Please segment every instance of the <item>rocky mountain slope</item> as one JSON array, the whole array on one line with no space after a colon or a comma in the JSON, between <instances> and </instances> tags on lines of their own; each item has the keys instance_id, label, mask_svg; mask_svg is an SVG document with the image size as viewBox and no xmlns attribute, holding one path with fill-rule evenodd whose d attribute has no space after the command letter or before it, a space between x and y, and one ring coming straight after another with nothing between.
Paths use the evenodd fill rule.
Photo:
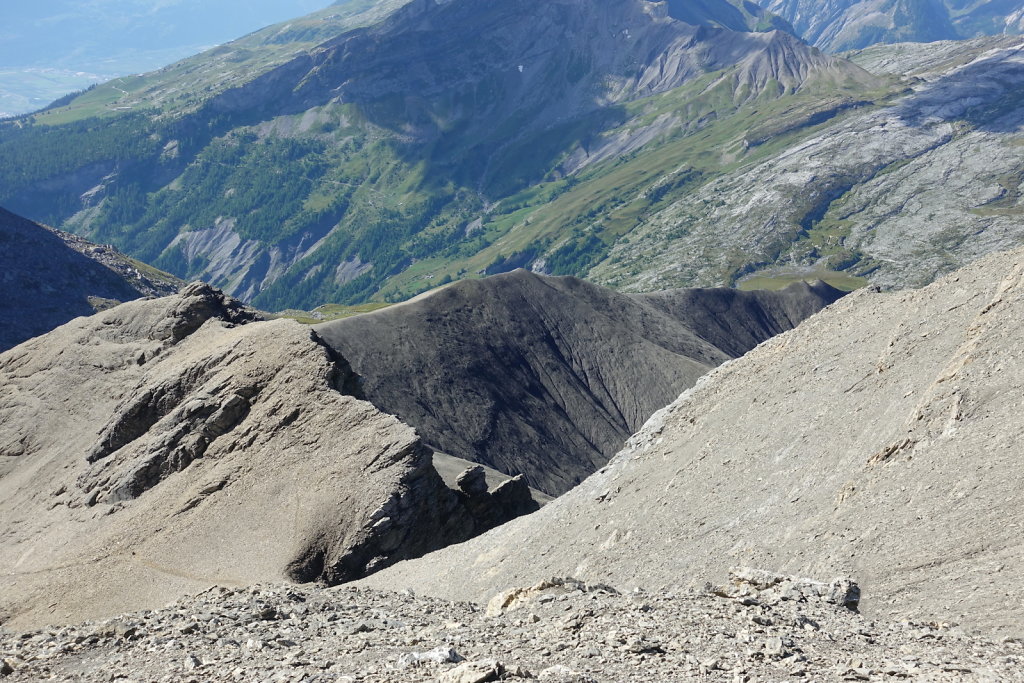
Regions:
<instances>
[{"instance_id":1,"label":"rocky mountain slope","mask_svg":"<svg viewBox=\"0 0 1024 683\"><path fill-rule=\"evenodd\" d=\"M719 283L723 277L736 281L750 275L782 276L839 269L886 287L920 286L982 255L1024 244L1019 187L1024 174L1019 147L1024 136L1024 60L1019 36L957 43L877 46L853 56L878 74L900 74L910 88L884 107L870 107L797 135L793 144L716 179L652 213L587 274L588 279L627 291ZM745 145L759 146L766 137L757 131L744 131Z\"/></svg>"},{"instance_id":2,"label":"rocky mountain slope","mask_svg":"<svg viewBox=\"0 0 1024 683\"><path fill-rule=\"evenodd\" d=\"M345 587L330 590L289 586L213 589L155 611L127 614L118 619L25 633L0 633L0 657L9 681L31 681L49 678L89 682L116 679L235 681L435 681L442 683L539 680L554 683L580 683L637 681L912 680L943 681L983 680L1020 681L1024 648L1018 640L996 643L941 624L871 621L818 591L831 585L764 572L736 571L730 584L697 593L638 592L622 594L609 587L556 579L516 591L517 603L485 610L467 603L451 603L419 596Z\"/></svg>"},{"instance_id":3,"label":"rocky mountain slope","mask_svg":"<svg viewBox=\"0 0 1024 683\"><path fill-rule=\"evenodd\" d=\"M764 6L790 21L798 34L808 42L825 50L835 52L866 47L876 43L919 42L972 38L985 35L1018 34L1024 32L1024 9L1019 2L994 0L967 3L962 0L768 0Z\"/></svg>"},{"instance_id":4,"label":"rocky mountain slope","mask_svg":"<svg viewBox=\"0 0 1024 683\"><path fill-rule=\"evenodd\" d=\"M215 51L202 58L86 95L44 113L0 126L0 198L18 210L108 242L182 276L201 277L268 310L409 296L445 278L511 270L504 261L549 256L549 273L578 274L629 228L589 236L585 213L634 194L620 186L604 186L600 197L552 232L518 229L525 212L569 193L584 172L607 178L617 163L652 143L691 153L716 170L721 162L685 139L707 128L743 125L732 114L768 109L784 116L865 97L884 83L845 60L824 55L783 31L749 32L786 25L750 3L692 3L595 0L536 3L429 2L390 2L344 18L345 31L309 50L307 34L324 37L314 22L276 43L272 32ZM704 179L704 169L690 169L655 193L662 199ZM648 165L648 184L681 167L676 158ZM510 236L527 242L513 251L500 241Z\"/></svg>"},{"instance_id":5,"label":"rocky mountain slope","mask_svg":"<svg viewBox=\"0 0 1024 683\"><path fill-rule=\"evenodd\" d=\"M162 296L176 292L182 281L127 257L110 247L92 244L74 235L51 229L15 215L0 208L0 280L5 294L0 302L0 351L6 350L32 337L45 333L77 316L89 315L122 302L145 296Z\"/></svg>"},{"instance_id":6,"label":"rocky mountain slope","mask_svg":"<svg viewBox=\"0 0 1024 683\"><path fill-rule=\"evenodd\" d=\"M718 580L729 565L757 566L816 577L851 576L861 587L860 611L870 618L910 616L1018 638L1024 633L1020 528L1024 522L1020 463L1021 394L1024 383L1020 321L1024 311L1024 249L987 257L922 289L885 294L866 289L846 297L793 331L774 337L740 359L721 366L655 416L603 470L540 511L476 539L372 576L365 585L459 599L487 600L508 586L525 586L553 575L651 590Z\"/></svg>"},{"instance_id":7,"label":"rocky mountain slope","mask_svg":"<svg viewBox=\"0 0 1024 683\"><path fill-rule=\"evenodd\" d=\"M789 329L838 298L842 293L822 283L812 286L801 283L781 292L741 292L726 289L676 290L645 295L622 295L572 277L553 278L518 270L508 274L456 283L415 300L372 313L318 325L315 332L349 362L358 379L358 394L414 427L429 446L464 459L480 462L510 474L523 474L530 485L550 494L561 494L601 467L648 418L712 368L746 352L769 337Z\"/></svg>"},{"instance_id":8,"label":"rocky mountain slope","mask_svg":"<svg viewBox=\"0 0 1024 683\"><path fill-rule=\"evenodd\" d=\"M537 507L520 477L489 490L481 471L460 477L460 491L448 488L432 466L430 454L410 427L339 390L352 380L343 360L320 343L308 327L289 320L258 322L258 314L198 282L172 297L130 302L87 318L80 318L0 355L0 576L0 621L9 627L70 621L157 606L215 583L234 585L283 580L339 582L459 540Z\"/></svg>"}]
</instances>

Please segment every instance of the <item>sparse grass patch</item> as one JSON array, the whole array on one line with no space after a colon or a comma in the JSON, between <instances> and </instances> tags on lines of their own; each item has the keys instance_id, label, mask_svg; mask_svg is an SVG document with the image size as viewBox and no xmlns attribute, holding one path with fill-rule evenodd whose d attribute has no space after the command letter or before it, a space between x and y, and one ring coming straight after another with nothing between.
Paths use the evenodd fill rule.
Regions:
<instances>
[{"instance_id":1,"label":"sparse grass patch","mask_svg":"<svg viewBox=\"0 0 1024 683\"><path fill-rule=\"evenodd\" d=\"M743 278L737 282L736 288L744 291L761 290L780 290L796 282L812 282L820 280L842 291L853 291L867 285L867 279L843 272L820 269L802 269L798 271L788 272L784 269L770 269L757 272Z\"/></svg>"}]
</instances>

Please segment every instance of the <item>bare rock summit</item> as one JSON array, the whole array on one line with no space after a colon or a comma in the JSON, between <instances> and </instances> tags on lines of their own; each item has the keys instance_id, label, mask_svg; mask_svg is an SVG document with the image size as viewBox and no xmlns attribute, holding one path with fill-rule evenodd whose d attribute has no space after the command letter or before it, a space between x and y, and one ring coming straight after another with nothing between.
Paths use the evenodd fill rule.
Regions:
<instances>
[{"instance_id":1,"label":"bare rock summit","mask_svg":"<svg viewBox=\"0 0 1024 683\"><path fill-rule=\"evenodd\" d=\"M531 486L551 495L561 494L604 465L655 411L665 406L711 368L744 353L770 337L791 328L844 294L823 283L798 283L780 292L743 292L732 289L681 289L638 295L625 295L572 277L552 277L521 270L486 278L458 282L411 301L368 314L325 323L314 328L324 341L350 362L357 379L354 391L417 429L431 448L514 475L522 474Z\"/></svg>"}]
</instances>

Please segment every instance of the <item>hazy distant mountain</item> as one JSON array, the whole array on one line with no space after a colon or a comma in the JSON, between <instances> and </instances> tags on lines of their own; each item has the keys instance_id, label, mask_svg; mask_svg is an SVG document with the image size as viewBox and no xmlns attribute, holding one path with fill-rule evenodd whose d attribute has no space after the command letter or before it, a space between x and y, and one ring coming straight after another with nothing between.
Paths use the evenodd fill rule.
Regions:
<instances>
[{"instance_id":1,"label":"hazy distant mountain","mask_svg":"<svg viewBox=\"0 0 1024 683\"><path fill-rule=\"evenodd\" d=\"M49 0L42 2L0 2L0 116L18 114L38 109L65 94L117 76L149 71L274 23L311 12L329 5L329 0L95 0L91 2L76 0Z\"/></svg>"}]
</instances>

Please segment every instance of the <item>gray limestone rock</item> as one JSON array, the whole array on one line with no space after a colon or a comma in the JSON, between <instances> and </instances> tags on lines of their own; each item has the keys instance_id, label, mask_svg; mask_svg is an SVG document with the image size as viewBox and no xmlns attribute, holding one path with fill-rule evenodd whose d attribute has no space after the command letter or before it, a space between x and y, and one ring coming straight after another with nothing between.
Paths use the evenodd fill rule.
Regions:
<instances>
[{"instance_id":1,"label":"gray limestone rock","mask_svg":"<svg viewBox=\"0 0 1024 683\"><path fill-rule=\"evenodd\" d=\"M441 674L438 678L438 683L486 683L499 680L504 673L504 666L495 659L465 662L452 669Z\"/></svg>"},{"instance_id":2,"label":"gray limestone rock","mask_svg":"<svg viewBox=\"0 0 1024 683\"><path fill-rule=\"evenodd\" d=\"M487 492L488 486L483 467L479 466L475 466L467 469L457 478L457 485L461 491L470 496L477 496Z\"/></svg>"}]
</instances>

